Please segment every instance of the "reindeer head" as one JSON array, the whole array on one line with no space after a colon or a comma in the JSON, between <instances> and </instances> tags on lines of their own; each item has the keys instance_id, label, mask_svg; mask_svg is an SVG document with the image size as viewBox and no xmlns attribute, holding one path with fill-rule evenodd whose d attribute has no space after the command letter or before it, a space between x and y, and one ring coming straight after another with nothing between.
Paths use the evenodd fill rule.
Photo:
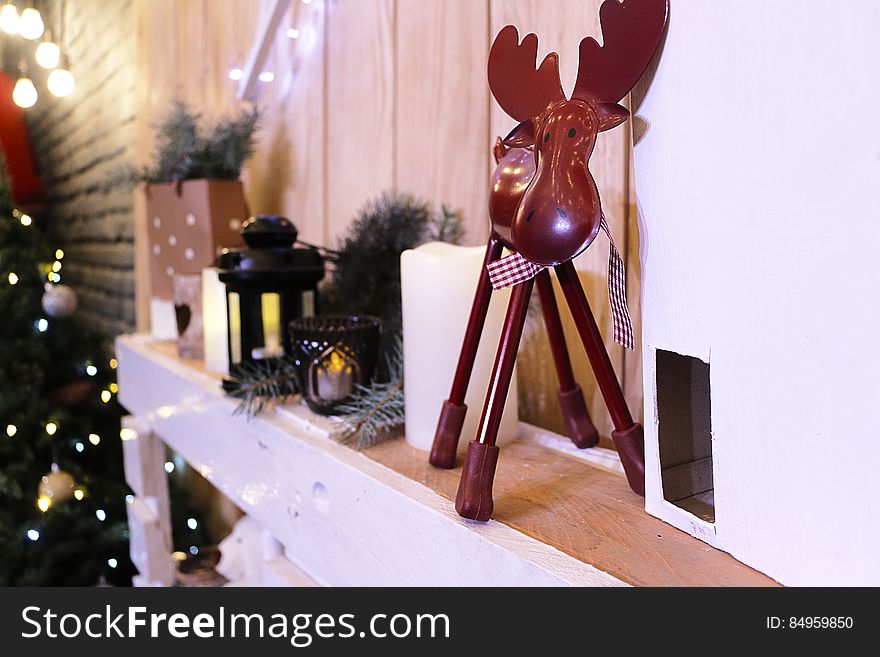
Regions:
<instances>
[{"instance_id":1,"label":"reindeer head","mask_svg":"<svg viewBox=\"0 0 880 657\"><path fill-rule=\"evenodd\" d=\"M599 10L604 43L601 47L589 36L581 42L578 75L572 98L567 100L561 86L557 53L550 53L536 70L537 36L528 34L520 45L516 27L506 26L497 36L489 54L488 75L490 88L499 105L520 124L503 141L508 147L534 147L536 172L517 206L511 225L511 245L524 256L535 263L550 266L570 260L589 246L599 230L601 211L599 193L587 166L599 132L616 127L625 121L630 112L618 104L643 74L659 44L668 16L668 0L606 0Z\"/></svg>"}]
</instances>

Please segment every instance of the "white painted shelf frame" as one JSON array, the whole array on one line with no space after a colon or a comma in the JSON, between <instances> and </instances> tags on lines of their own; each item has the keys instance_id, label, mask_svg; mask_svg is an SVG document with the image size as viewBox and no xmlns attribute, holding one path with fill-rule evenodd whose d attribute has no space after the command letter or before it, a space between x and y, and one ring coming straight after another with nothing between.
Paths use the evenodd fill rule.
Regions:
<instances>
[{"instance_id":1,"label":"white painted shelf frame","mask_svg":"<svg viewBox=\"0 0 880 657\"><path fill-rule=\"evenodd\" d=\"M121 403L130 411L123 430L126 477L136 496L129 506L133 559L140 573L136 585L171 585L172 578L167 486L163 451L166 444L250 516L278 543L266 558L277 560L280 553L289 561L288 577L276 575L272 583L335 585L625 586L621 580L508 526L494 521L482 525L459 518L451 502L432 490L332 439L334 425L297 404L285 406L256 420L232 415L237 402L223 395L216 378L154 348L148 336L119 337L116 344ZM548 444L568 442L523 425L524 438ZM591 454L605 468L620 468L613 451L601 450Z\"/></svg>"}]
</instances>

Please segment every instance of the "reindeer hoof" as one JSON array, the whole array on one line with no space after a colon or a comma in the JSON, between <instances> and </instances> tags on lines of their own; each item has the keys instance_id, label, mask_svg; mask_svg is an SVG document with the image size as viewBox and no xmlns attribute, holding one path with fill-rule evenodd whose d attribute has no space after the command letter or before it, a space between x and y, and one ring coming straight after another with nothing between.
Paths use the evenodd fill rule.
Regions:
<instances>
[{"instance_id":1,"label":"reindeer hoof","mask_svg":"<svg viewBox=\"0 0 880 657\"><path fill-rule=\"evenodd\" d=\"M457 511L462 517L483 522L487 521L491 518L493 507L492 491L495 471L500 450L497 446L483 444L476 441L470 441L456 499L455 506Z\"/></svg>"}]
</instances>

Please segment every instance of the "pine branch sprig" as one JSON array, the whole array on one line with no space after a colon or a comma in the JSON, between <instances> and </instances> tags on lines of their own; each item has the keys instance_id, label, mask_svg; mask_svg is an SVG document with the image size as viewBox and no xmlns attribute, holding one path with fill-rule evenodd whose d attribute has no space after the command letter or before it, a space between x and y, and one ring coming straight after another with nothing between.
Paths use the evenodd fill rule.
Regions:
<instances>
[{"instance_id":1,"label":"pine branch sprig","mask_svg":"<svg viewBox=\"0 0 880 657\"><path fill-rule=\"evenodd\" d=\"M256 135L260 122L260 115L256 106L246 109L235 117L224 117L214 124L206 127L202 125L200 114L193 111L183 102L177 100L158 128L152 166L141 169L128 167L110 176L107 184L114 185L126 180L137 183L142 182L150 184L167 183L195 179L235 180L239 178L246 163L253 155L256 143Z\"/></svg>"},{"instance_id":2,"label":"pine branch sprig","mask_svg":"<svg viewBox=\"0 0 880 657\"><path fill-rule=\"evenodd\" d=\"M399 379L388 383L373 383L368 386L358 386L348 401L337 409L340 424L345 428L339 442L348 443L356 439L359 450L376 444L385 438L391 436L393 431L403 426L405 419L403 380Z\"/></svg>"},{"instance_id":3,"label":"pine branch sprig","mask_svg":"<svg viewBox=\"0 0 880 657\"><path fill-rule=\"evenodd\" d=\"M442 204L440 214L432 216L429 228L431 240L438 241L454 244L461 244L465 234L465 230L463 222L463 215L461 211L450 207Z\"/></svg>"},{"instance_id":4,"label":"pine branch sprig","mask_svg":"<svg viewBox=\"0 0 880 657\"><path fill-rule=\"evenodd\" d=\"M348 443L356 439L359 450L376 444L382 440L393 436L395 431L404 425L405 417L403 366L403 342L398 335L390 354L386 356L386 370L389 374L389 380L385 382L372 381L368 386L358 385L350 399L336 410L338 421L344 428L339 442Z\"/></svg>"},{"instance_id":5,"label":"pine branch sprig","mask_svg":"<svg viewBox=\"0 0 880 657\"><path fill-rule=\"evenodd\" d=\"M245 415L250 418L262 414L270 403L284 403L289 398L300 393L302 389L299 372L296 365L292 362L284 358L239 365L232 374L239 382L237 388L229 393L240 400L235 412L236 415Z\"/></svg>"}]
</instances>

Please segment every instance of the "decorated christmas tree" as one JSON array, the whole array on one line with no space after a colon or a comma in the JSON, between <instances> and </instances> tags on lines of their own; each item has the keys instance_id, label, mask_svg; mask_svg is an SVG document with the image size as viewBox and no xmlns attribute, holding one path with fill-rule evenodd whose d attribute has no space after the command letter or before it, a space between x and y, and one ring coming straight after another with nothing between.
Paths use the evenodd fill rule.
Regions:
<instances>
[{"instance_id":1,"label":"decorated christmas tree","mask_svg":"<svg viewBox=\"0 0 880 657\"><path fill-rule=\"evenodd\" d=\"M37 221L13 206L4 158L0 151L0 318L0 458L0 585L92 585L102 582L127 585L134 571L130 561L125 506L129 491L124 481L120 435L121 408L116 404L115 363L105 339L87 330L75 319L76 293L60 283L65 253L47 243ZM187 545L199 542L197 532L180 537Z\"/></svg>"},{"instance_id":2,"label":"decorated christmas tree","mask_svg":"<svg viewBox=\"0 0 880 657\"><path fill-rule=\"evenodd\" d=\"M72 314L77 298L70 288L58 285L64 254L46 244L38 226L29 216L13 209L5 163L0 164L0 313L4 320L0 325L0 555L0 585L90 585L105 580L124 584L132 575L127 546L125 502L127 492L122 475L118 408L114 400L113 364L109 356L102 355L101 341L76 324Z\"/></svg>"}]
</instances>

